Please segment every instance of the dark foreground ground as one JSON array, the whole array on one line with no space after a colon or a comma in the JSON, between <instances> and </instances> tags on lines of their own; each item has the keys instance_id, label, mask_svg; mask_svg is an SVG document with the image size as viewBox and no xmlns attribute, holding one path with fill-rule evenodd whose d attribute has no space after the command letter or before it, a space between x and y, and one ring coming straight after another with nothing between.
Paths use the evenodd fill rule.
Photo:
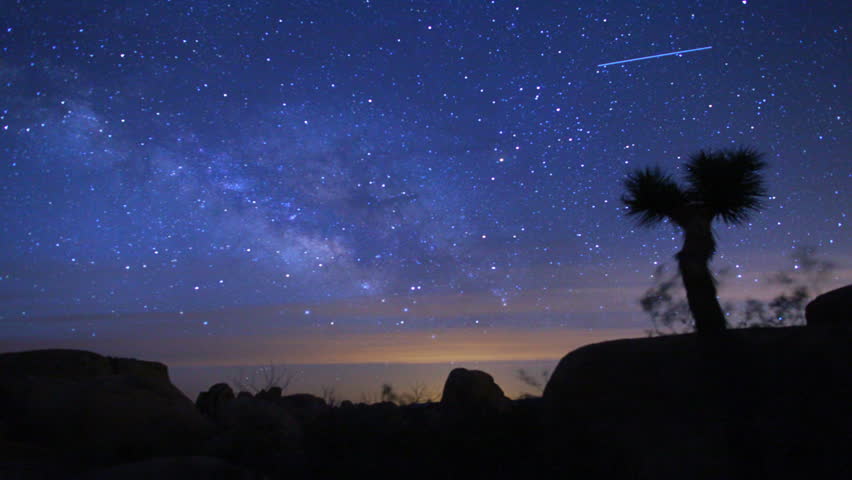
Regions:
<instances>
[{"instance_id":1,"label":"dark foreground ground","mask_svg":"<svg viewBox=\"0 0 852 480\"><path fill-rule=\"evenodd\" d=\"M216 385L193 403L169 382L166 366L153 362L108 358L89 352L54 350L0 354L0 479L69 478L90 479L181 478L548 478L747 479L852 478L852 332L847 328L791 327L729 331L721 338L705 340L690 335L614 341L586 346L565 356L555 371L542 397L510 401L487 374L459 369L449 375L442 402L401 407L390 403L329 405L311 395L283 395L278 391L236 396L225 384Z\"/></svg>"}]
</instances>

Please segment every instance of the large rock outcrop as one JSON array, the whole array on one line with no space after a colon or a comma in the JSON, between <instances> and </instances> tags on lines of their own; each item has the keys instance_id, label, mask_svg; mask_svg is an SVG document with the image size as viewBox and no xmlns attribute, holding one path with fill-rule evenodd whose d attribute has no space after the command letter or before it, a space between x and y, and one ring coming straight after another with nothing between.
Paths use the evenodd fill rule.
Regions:
<instances>
[{"instance_id":1,"label":"large rock outcrop","mask_svg":"<svg viewBox=\"0 0 852 480\"><path fill-rule=\"evenodd\" d=\"M785 328L733 330L710 342L690 335L612 341L586 346L563 357L545 388L544 399L554 434L553 452L574 452L579 462L564 470L585 477L678 479L759 478L843 478L843 472L852 473L848 449L852 441L852 376L848 375L852 359L852 343L848 337L839 337L817 329L793 327Z\"/></svg>"},{"instance_id":2,"label":"large rock outcrop","mask_svg":"<svg viewBox=\"0 0 852 480\"><path fill-rule=\"evenodd\" d=\"M103 356L92 352L67 349L48 349L6 353L0 354L0 375L22 375L72 380L79 380L114 375L131 375L165 385L171 385L166 365L156 362Z\"/></svg>"},{"instance_id":3,"label":"large rock outcrop","mask_svg":"<svg viewBox=\"0 0 852 480\"><path fill-rule=\"evenodd\" d=\"M166 366L160 363L105 357L91 352L70 350L42 350L0 354L0 424L5 424L8 439L49 449L64 457L93 463L127 461L160 455L193 454L212 432L212 426L195 408L192 402L170 382Z\"/></svg>"},{"instance_id":4,"label":"large rock outcrop","mask_svg":"<svg viewBox=\"0 0 852 480\"><path fill-rule=\"evenodd\" d=\"M852 284L830 291L818 296L806 306L806 320L808 326L823 327L844 327L852 330Z\"/></svg>"}]
</instances>

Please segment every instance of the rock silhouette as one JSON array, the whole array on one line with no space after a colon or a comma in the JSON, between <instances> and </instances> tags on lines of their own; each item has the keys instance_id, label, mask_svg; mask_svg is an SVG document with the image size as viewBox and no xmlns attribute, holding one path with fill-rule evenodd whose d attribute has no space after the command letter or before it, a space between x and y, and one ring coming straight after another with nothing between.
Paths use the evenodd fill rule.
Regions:
<instances>
[{"instance_id":1,"label":"rock silhouette","mask_svg":"<svg viewBox=\"0 0 852 480\"><path fill-rule=\"evenodd\" d=\"M71 380L77 380L114 375L130 375L146 379L179 393L169 380L167 367L162 363L132 359L108 357L87 351L64 349L48 349L43 350L7 353L0 354L0 373L7 375L13 374Z\"/></svg>"},{"instance_id":2,"label":"rock silhouette","mask_svg":"<svg viewBox=\"0 0 852 480\"><path fill-rule=\"evenodd\" d=\"M208 391L199 393L196 402L197 409L203 414L215 421L221 421L223 414L228 403L236 398L233 391L229 385L225 383L219 383L210 387Z\"/></svg>"},{"instance_id":3,"label":"rock silhouette","mask_svg":"<svg viewBox=\"0 0 852 480\"><path fill-rule=\"evenodd\" d=\"M606 342L582 347L565 356L555 370L544 392L547 414L557 431L571 432L570 440L562 447L583 449L588 453L576 467L591 476L669 479L682 478L839 478L837 472L852 472L852 464L847 453L852 429L852 389L850 336L843 337L804 327L731 330L713 346L693 334Z\"/></svg>"},{"instance_id":4,"label":"rock silhouette","mask_svg":"<svg viewBox=\"0 0 852 480\"><path fill-rule=\"evenodd\" d=\"M441 402L442 407L460 411L471 414L476 413L496 413L506 411L509 405L509 400L505 395L503 391L494 381L493 377L485 372L477 370L470 370L462 368L456 368L450 372L444 386Z\"/></svg>"},{"instance_id":5,"label":"rock silhouette","mask_svg":"<svg viewBox=\"0 0 852 480\"><path fill-rule=\"evenodd\" d=\"M806 320L808 326L825 327L835 326L844 327L852 327L852 284L830 291L818 296L806 306Z\"/></svg>"},{"instance_id":6,"label":"rock silhouette","mask_svg":"<svg viewBox=\"0 0 852 480\"><path fill-rule=\"evenodd\" d=\"M288 411L298 419L303 424L311 423L324 413L329 408L325 401L321 398L310 394L292 394L279 397L277 404Z\"/></svg>"},{"instance_id":7,"label":"rock silhouette","mask_svg":"<svg viewBox=\"0 0 852 480\"><path fill-rule=\"evenodd\" d=\"M237 395L225 384L217 384L199 395L196 407L170 384L165 366L154 362L118 361L89 352L52 350L0 355L0 478L103 478L270 478L559 478L750 479L849 478L852 468L849 452L852 427L852 388L850 334L840 335L837 328L788 327L784 328L731 330L709 341L693 334L606 342L580 348L563 357L540 398L508 400L490 375L478 370L455 369L448 375L441 402L400 406L393 403L326 405L322 399L308 394L283 395L277 390Z\"/></svg>"},{"instance_id":8,"label":"rock silhouette","mask_svg":"<svg viewBox=\"0 0 852 480\"><path fill-rule=\"evenodd\" d=\"M97 463L137 460L162 455L184 455L196 452L200 443L212 433L213 427L169 380L167 369L163 364L105 357L90 352L70 350L43 350L27 352L0 354L0 396L2 403L0 422L4 425L8 438L45 449L55 456Z\"/></svg>"}]
</instances>

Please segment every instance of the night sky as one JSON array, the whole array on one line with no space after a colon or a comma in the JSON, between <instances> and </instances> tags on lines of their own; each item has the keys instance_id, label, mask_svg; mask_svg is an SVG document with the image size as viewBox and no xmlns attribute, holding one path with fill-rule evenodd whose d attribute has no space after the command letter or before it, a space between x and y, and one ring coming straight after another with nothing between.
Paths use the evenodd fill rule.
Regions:
<instances>
[{"instance_id":1,"label":"night sky","mask_svg":"<svg viewBox=\"0 0 852 480\"><path fill-rule=\"evenodd\" d=\"M669 262L680 246L679 233L669 225L643 231L626 219L619 199L627 171L655 163L673 172L696 150L750 145L766 154L768 197L765 209L742 228L717 225L719 252L713 267L731 266L736 274L719 290L724 300L763 293L767 273L784 268L795 245L810 245L838 265L832 284L852 282L849 212L852 181L848 27L852 9L846 2L720 2L299 1L283 2L151 1L91 2L3 0L0 17L0 229L0 351L63 346L163 361L174 367L245 365L271 361L294 364L445 363L554 359L588 341L642 333L650 324L636 305L657 263ZM599 64L705 47L709 49L603 67Z\"/></svg>"}]
</instances>

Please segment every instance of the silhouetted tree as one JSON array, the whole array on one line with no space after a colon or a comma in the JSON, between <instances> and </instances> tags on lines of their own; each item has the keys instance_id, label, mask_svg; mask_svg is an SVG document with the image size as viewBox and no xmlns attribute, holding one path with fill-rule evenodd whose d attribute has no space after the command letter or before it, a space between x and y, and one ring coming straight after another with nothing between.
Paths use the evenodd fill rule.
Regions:
<instances>
[{"instance_id":1,"label":"silhouetted tree","mask_svg":"<svg viewBox=\"0 0 852 480\"><path fill-rule=\"evenodd\" d=\"M334 407L338 406L338 401L335 388L327 385L324 385L321 387L322 397L326 404L330 407Z\"/></svg>"},{"instance_id":2,"label":"silhouetted tree","mask_svg":"<svg viewBox=\"0 0 852 480\"><path fill-rule=\"evenodd\" d=\"M694 319L696 332L702 336L723 331L726 327L725 317L717 297L715 282L709 268L709 262L717 249L711 225L716 218L730 224L740 224L746 221L751 213L760 209L765 190L760 172L765 166L761 154L749 148L740 148L735 150L701 151L691 157L685 166L687 186L681 186L657 167L634 171L625 181L626 194L622 196L628 215L637 217L640 226L653 226L668 219L683 231L684 241L682 249L676 256L690 311Z\"/></svg>"},{"instance_id":3,"label":"silhouetted tree","mask_svg":"<svg viewBox=\"0 0 852 480\"><path fill-rule=\"evenodd\" d=\"M412 385L409 391L405 393L400 393L389 383L382 383L380 390L377 394L368 394L362 393L360 397L360 402L367 404L382 402L390 402L402 406L420 403L428 403L436 401L435 397L428 389L424 383L417 383Z\"/></svg>"},{"instance_id":4,"label":"silhouetted tree","mask_svg":"<svg viewBox=\"0 0 852 480\"><path fill-rule=\"evenodd\" d=\"M394 389L394 387L389 383L384 383L381 387L381 393L380 397L382 402L386 402L399 403L399 396Z\"/></svg>"},{"instance_id":5,"label":"silhouetted tree","mask_svg":"<svg viewBox=\"0 0 852 480\"><path fill-rule=\"evenodd\" d=\"M416 404L430 402L434 401L434 398L432 394L428 389L424 383L416 383L410 387L409 392L402 394L400 398L402 404Z\"/></svg>"}]
</instances>

